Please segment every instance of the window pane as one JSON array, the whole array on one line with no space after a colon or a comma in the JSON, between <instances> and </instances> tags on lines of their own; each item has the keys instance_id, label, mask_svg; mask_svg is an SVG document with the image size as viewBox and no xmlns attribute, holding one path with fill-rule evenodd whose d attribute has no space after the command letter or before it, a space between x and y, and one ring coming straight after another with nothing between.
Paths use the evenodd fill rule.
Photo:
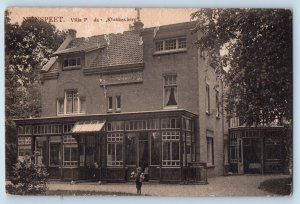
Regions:
<instances>
[{"instance_id":1,"label":"window pane","mask_svg":"<svg viewBox=\"0 0 300 204\"><path fill-rule=\"evenodd\" d=\"M18 151L19 149L19 156L30 156L32 154L31 147L32 146L19 146Z\"/></svg>"},{"instance_id":2,"label":"window pane","mask_svg":"<svg viewBox=\"0 0 300 204\"><path fill-rule=\"evenodd\" d=\"M170 160L171 159L170 156L170 142L163 142L163 160Z\"/></svg>"},{"instance_id":3,"label":"window pane","mask_svg":"<svg viewBox=\"0 0 300 204\"><path fill-rule=\"evenodd\" d=\"M67 147L64 147L64 161L71 161L70 153L71 149Z\"/></svg>"},{"instance_id":4,"label":"window pane","mask_svg":"<svg viewBox=\"0 0 300 204\"><path fill-rule=\"evenodd\" d=\"M210 91L208 83L206 86L206 110L209 114L210 112Z\"/></svg>"},{"instance_id":5,"label":"window pane","mask_svg":"<svg viewBox=\"0 0 300 204\"><path fill-rule=\"evenodd\" d=\"M213 157L213 153L214 155L213 150L213 138L207 138L207 162L209 165L213 165L214 164Z\"/></svg>"},{"instance_id":6,"label":"window pane","mask_svg":"<svg viewBox=\"0 0 300 204\"><path fill-rule=\"evenodd\" d=\"M67 103L67 113L72 113L72 98L69 98L68 96Z\"/></svg>"},{"instance_id":7,"label":"window pane","mask_svg":"<svg viewBox=\"0 0 300 204\"><path fill-rule=\"evenodd\" d=\"M71 156L70 160L73 161L77 161L78 160L77 157L78 148L71 148Z\"/></svg>"},{"instance_id":8,"label":"window pane","mask_svg":"<svg viewBox=\"0 0 300 204\"><path fill-rule=\"evenodd\" d=\"M74 102L73 109L73 113L77 113L78 111L78 105L79 105L78 101L78 97L75 93L74 96Z\"/></svg>"},{"instance_id":9,"label":"window pane","mask_svg":"<svg viewBox=\"0 0 300 204\"><path fill-rule=\"evenodd\" d=\"M163 49L163 41L159 41L161 42L156 42L155 45L156 46L155 49L157 51L162 51Z\"/></svg>"},{"instance_id":10,"label":"window pane","mask_svg":"<svg viewBox=\"0 0 300 204\"><path fill-rule=\"evenodd\" d=\"M117 96L116 99L116 109L121 109L121 96Z\"/></svg>"},{"instance_id":11,"label":"window pane","mask_svg":"<svg viewBox=\"0 0 300 204\"><path fill-rule=\"evenodd\" d=\"M172 160L179 160L179 142L172 142Z\"/></svg>"},{"instance_id":12,"label":"window pane","mask_svg":"<svg viewBox=\"0 0 300 204\"><path fill-rule=\"evenodd\" d=\"M77 64L78 66L81 65L81 59L79 58L77 58Z\"/></svg>"},{"instance_id":13,"label":"window pane","mask_svg":"<svg viewBox=\"0 0 300 204\"><path fill-rule=\"evenodd\" d=\"M68 59L65 59L64 62L64 67L68 67L69 66Z\"/></svg>"},{"instance_id":14,"label":"window pane","mask_svg":"<svg viewBox=\"0 0 300 204\"><path fill-rule=\"evenodd\" d=\"M73 59L69 59L69 62L70 66L76 66L76 58L71 58Z\"/></svg>"},{"instance_id":15,"label":"window pane","mask_svg":"<svg viewBox=\"0 0 300 204\"><path fill-rule=\"evenodd\" d=\"M122 155L122 144L121 143L117 143L116 146L116 161L122 161L123 160Z\"/></svg>"},{"instance_id":16,"label":"window pane","mask_svg":"<svg viewBox=\"0 0 300 204\"><path fill-rule=\"evenodd\" d=\"M165 87L165 92L166 102L166 106L178 105L177 104L177 87Z\"/></svg>"},{"instance_id":17,"label":"window pane","mask_svg":"<svg viewBox=\"0 0 300 204\"><path fill-rule=\"evenodd\" d=\"M112 103L112 97L108 97L108 108L110 111L113 107L113 103L112 105L113 101Z\"/></svg>"},{"instance_id":18,"label":"window pane","mask_svg":"<svg viewBox=\"0 0 300 204\"><path fill-rule=\"evenodd\" d=\"M171 39L173 40L166 40L165 43L165 49L167 50L176 49L176 39Z\"/></svg>"},{"instance_id":19,"label":"window pane","mask_svg":"<svg viewBox=\"0 0 300 204\"><path fill-rule=\"evenodd\" d=\"M35 160L36 164L41 165L46 165L48 163L48 159L47 154L48 156L47 147L47 137L45 136L41 137L36 137L35 152Z\"/></svg>"},{"instance_id":20,"label":"window pane","mask_svg":"<svg viewBox=\"0 0 300 204\"><path fill-rule=\"evenodd\" d=\"M186 38L180 38L178 41L178 48L186 48L187 46Z\"/></svg>"},{"instance_id":21,"label":"window pane","mask_svg":"<svg viewBox=\"0 0 300 204\"><path fill-rule=\"evenodd\" d=\"M85 98L80 98L80 113L85 113L86 111L86 102Z\"/></svg>"},{"instance_id":22,"label":"window pane","mask_svg":"<svg viewBox=\"0 0 300 204\"><path fill-rule=\"evenodd\" d=\"M60 156L61 144L59 143L50 143L50 166L58 166L60 163Z\"/></svg>"},{"instance_id":23,"label":"window pane","mask_svg":"<svg viewBox=\"0 0 300 204\"><path fill-rule=\"evenodd\" d=\"M64 100L59 99L58 102L58 113L64 113Z\"/></svg>"},{"instance_id":24,"label":"window pane","mask_svg":"<svg viewBox=\"0 0 300 204\"><path fill-rule=\"evenodd\" d=\"M266 145L265 147L266 151L265 149L266 153L266 159L274 160L278 160L281 159L281 150L280 145Z\"/></svg>"},{"instance_id":25,"label":"window pane","mask_svg":"<svg viewBox=\"0 0 300 204\"><path fill-rule=\"evenodd\" d=\"M113 159L112 155L113 151L114 150L112 150L114 146L112 145L114 144L107 144L108 149L107 152L107 159L108 165Z\"/></svg>"}]
</instances>

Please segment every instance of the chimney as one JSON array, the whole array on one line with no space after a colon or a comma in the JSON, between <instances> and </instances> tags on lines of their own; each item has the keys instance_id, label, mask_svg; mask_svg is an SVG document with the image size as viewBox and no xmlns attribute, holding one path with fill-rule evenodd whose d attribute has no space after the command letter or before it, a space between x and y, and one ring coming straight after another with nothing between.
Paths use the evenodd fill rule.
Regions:
<instances>
[{"instance_id":1,"label":"chimney","mask_svg":"<svg viewBox=\"0 0 300 204\"><path fill-rule=\"evenodd\" d=\"M78 32L74 29L69 29L68 31L68 35L72 37L72 38L76 38L76 33Z\"/></svg>"},{"instance_id":2,"label":"chimney","mask_svg":"<svg viewBox=\"0 0 300 204\"><path fill-rule=\"evenodd\" d=\"M137 19L134 21L133 26L130 25L129 29L138 33L140 33L140 32L143 28L144 24L141 22L140 17L140 12L141 8L135 8L135 9L137 12Z\"/></svg>"},{"instance_id":3,"label":"chimney","mask_svg":"<svg viewBox=\"0 0 300 204\"><path fill-rule=\"evenodd\" d=\"M137 21L135 21L133 25L134 29L134 31L138 32L139 34L140 32L143 28L144 24L139 20Z\"/></svg>"}]
</instances>

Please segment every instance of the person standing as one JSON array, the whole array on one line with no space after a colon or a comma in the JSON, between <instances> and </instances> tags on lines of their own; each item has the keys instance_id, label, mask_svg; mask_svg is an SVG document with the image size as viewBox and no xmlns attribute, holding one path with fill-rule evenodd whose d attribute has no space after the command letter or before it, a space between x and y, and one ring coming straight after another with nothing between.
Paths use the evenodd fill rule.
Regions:
<instances>
[{"instance_id":1,"label":"person standing","mask_svg":"<svg viewBox=\"0 0 300 204\"><path fill-rule=\"evenodd\" d=\"M141 193L142 183L144 179L144 175L141 170L141 167L138 167L137 170L137 172L135 176L135 180L137 191L137 195L141 195Z\"/></svg>"}]
</instances>

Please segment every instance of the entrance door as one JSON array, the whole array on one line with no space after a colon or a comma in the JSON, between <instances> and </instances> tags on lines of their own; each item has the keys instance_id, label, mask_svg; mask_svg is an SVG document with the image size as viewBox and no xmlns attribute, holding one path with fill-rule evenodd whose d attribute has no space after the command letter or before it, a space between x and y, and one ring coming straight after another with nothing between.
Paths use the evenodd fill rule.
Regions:
<instances>
[{"instance_id":1,"label":"entrance door","mask_svg":"<svg viewBox=\"0 0 300 204\"><path fill-rule=\"evenodd\" d=\"M149 151L148 136L148 132L141 132L139 135L138 152L138 166L142 168L142 172L144 172L146 177L148 176L149 172Z\"/></svg>"},{"instance_id":2,"label":"entrance door","mask_svg":"<svg viewBox=\"0 0 300 204\"><path fill-rule=\"evenodd\" d=\"M238 172L239 174L243 174L244 172L244 163L243 159L244 161L243 154L243 142L242 138L238 138L237 141L237 148L238 152L237 150L238 167Z\"/></svg>"}]
</instances>

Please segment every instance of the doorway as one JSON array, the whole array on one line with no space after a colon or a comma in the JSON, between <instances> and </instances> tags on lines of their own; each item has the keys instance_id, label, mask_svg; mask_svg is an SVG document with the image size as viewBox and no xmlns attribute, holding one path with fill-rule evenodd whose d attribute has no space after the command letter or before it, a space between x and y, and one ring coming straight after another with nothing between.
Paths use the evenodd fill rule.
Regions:
<instances>
[{"instance_id":1,"label":"doorway","mask_svg":"<svg viewBox=\"0 0 300 204\"><path fill-rule=\"evenodd\" d=\"M262 139L260 138L243 138L243 148L244 168L244 172L248 174L255 173L261 173L262 169L261 160L262 162L261 156L262 158Z\"/></svg>"},{"instance_id":2,"label":"doorway","mask_svg":"<svg viewBox=\"0 0 300 204\"><path fill-rule=\"evenodd\" d=\"M142 168L142 172L145 172L146 168L150 167L149 166L149 154L148 137L148 133L146 132L141 132L139 135L139 143L138 148L139 152L138 159L138 166Z\"/></svg>"},{"instance_id":3,"label":"doorway","mask_svg":"<svg viewBox=\"0 0 300 204\"><path fill-rule=\"evenodd\" d=\"M135 171L137 167L141 167L142 172L145 174L145 180L148 180L149 176L149 159L150 155L149 138L149 132L143 131L145 132L139 132L127 133L126 136L126 166L130 168L130 172Z\"/></svg>"}]
</instances>

